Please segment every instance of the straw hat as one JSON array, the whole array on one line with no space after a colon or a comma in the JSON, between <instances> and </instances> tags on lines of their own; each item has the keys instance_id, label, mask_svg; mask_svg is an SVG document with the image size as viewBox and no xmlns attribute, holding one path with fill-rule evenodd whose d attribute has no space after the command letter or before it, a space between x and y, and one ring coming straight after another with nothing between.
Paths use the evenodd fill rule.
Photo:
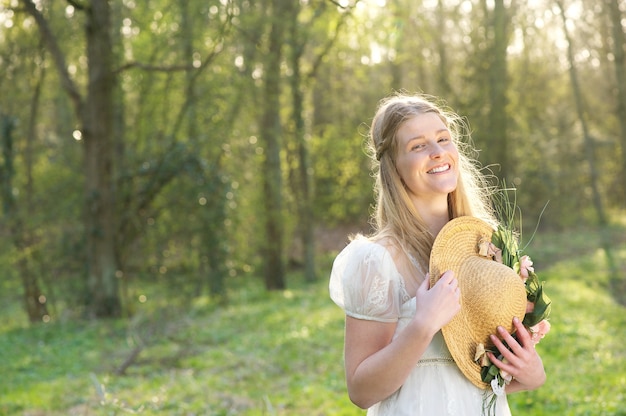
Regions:
<instances>
[{"instance_id":1,"label":"straw hat","mask_svg":"<svg viewBox=\"0 0 626 416\"><path fill-rule=\"evenodd\" d=\"M487 350L494 347L488 336L496 333L497 326L502 326L510 332L514 329L512 322L513 317L523 318L526 308L526 290L521 278L510 268L490 258L479 255L479 244L490 241L493 231L492 227L480 219L467 216L454 219L446 224L435 239L430 258L430 283L432 287L445 271L452 270L459 281L461 310L441 331L452 356L462 373L477 387L485 389L489 386L481 380L481 365L475 361L477 348L481 343Z\"/></svg>"}]
</instances>

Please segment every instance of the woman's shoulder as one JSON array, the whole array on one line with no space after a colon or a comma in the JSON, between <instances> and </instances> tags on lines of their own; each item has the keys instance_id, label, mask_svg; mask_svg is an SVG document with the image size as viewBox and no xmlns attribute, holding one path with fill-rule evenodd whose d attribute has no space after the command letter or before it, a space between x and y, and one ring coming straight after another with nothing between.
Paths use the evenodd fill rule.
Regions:
<instances>
[{"instance_id":1,"label":"woman's shoulder","mask_svg":"<svg viewBox=\"0 0 626 416\"><path fill-rule=\"evenodd\" d=\"M362 235L355 235L344 249L340 252L334 263L341 262L347 262L357 264L365 264L378 263L390 266L389 262L393 260L393 252L387 241L383 239L379 239Z\"/></svg>"},{"instance_id":2,"label":"woman's shoulder","mask_svg":"<svg viewBox=\"0 0 626 416\"><path fill-rule=\"evenodd\" d=\"M379 239L360 235L354 237L335 259L332 269L331 275L343 280L344 284L353 285L357 287L366 287L373 284L392 283L403 285L402 278L396 263L397 250L384 239Z\"/></svg>"},{"instance_id":3,"label":"woman's shoulder","mask_svg":"<svg viewBox=\"0 0 626 416\"><path fill-rule=\"evenodd\" d=\"M336 258L332 268L329 285L330 295L334 302L345 310L348 315L361 319L374 320L384 322L394 322L398 319L400 307L407 296L403 287L402 279L397 270L392 256L385 245L374 239L361 236L357 236L348 244Z\"/></svg>"}]
</instances>

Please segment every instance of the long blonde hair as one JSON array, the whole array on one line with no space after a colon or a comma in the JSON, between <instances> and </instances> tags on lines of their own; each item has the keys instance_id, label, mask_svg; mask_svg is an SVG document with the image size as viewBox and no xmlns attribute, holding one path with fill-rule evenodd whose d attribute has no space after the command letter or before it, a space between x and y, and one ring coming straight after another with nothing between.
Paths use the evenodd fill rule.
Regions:
<instances>
[{"instance_id":1,"label":"long blonde hair","mask_svg":"<svg viewBox=\"0 0 626 416\"><path fill-rule=\"evenodd\" d=\"M375 191L377 200L373 217L375 231L371 238L388 238L394 241L401 249L414 258L427 270L430 253L435 236L430 233L427 226L415 208L396 169L396 158L398 147L396 134L401 125L407 120L423 113L434 113L438 115L450 131L454 142L459 151L459 177L456 190L448 195L449 219L467 215L478 217L495 226L496 222L490 202L491 193L493 188L489 186L487 177L481 173L477 161L471 157L471 152L475 152L470 142L469 130L464 120L434 98L426 95L410 95L398 93L381 100L371 125L369 136L369 151L373 161L373 172L376 178Z\"/></svg>"}]
</instances>

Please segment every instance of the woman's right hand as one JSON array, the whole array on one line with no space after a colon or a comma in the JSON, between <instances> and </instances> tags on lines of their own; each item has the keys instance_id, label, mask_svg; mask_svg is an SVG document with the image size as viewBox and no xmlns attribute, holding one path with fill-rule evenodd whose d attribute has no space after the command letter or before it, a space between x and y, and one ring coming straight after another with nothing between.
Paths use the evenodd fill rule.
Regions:
<instances>
[{"instance_id":1,"label":"woman's right hand","mask_svg":"<svg viewBox=\"0 0 626 416\"><path fill-rule=\"evenodd\" d=\"M416 295L416 313L413 321L421 328L429 328L432 334L436 333L452 319L460 310L460 289L458 285L458 281L455 277L453 271L446 271L436 283L433 287L430 287L430 279L428 273L418 289Z\"/></svg>"}]
</instances>

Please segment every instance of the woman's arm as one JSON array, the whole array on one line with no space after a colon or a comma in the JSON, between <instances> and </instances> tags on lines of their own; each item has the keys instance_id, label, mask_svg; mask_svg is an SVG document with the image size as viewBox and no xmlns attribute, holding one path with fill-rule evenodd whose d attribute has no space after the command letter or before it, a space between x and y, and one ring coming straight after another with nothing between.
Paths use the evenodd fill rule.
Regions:
<instances>
[{"instance_id":1,"label":"woman's arm","mask_svg":"<svg viewBox=\"0 0 626 416\"><path fill-rule=\"evenodd\" d=\"M512 337L504 328L500 327L498 329L499 336L508 344L511 349L510 351L496 335L491 336L492 341L507 362L500 361L491 353L489 353L489 358L496 366L512 375L513 379L506 389L506 393L511 393L524 390L533 390L542 386L546 380L546 375L542 361L535 348L535 344L532 340L529 332L523 325L518 318L514 318L513 321L516 331L518 340Z\"/></svg>"},{"instance_id":2,"label":"woman's arm","mask_svg":"<svg viewBox=\"0 0 626 416\"><path fill-rule=\"evenodd\" d=\"M358 407L367 408L391 395L402 385L428 346L436 332L451 319L460 310L458 284L452 273L448 272L429 290L427 278L418 288L416 296L416 315L406 328L392 341L397 324L363 320L346 316L345 353L346 379L350 398Z\"/></svg>"},{"instance_id":3,"label":"woman's arm","mask_svg":"<svg viewBox=\"0 0 626 416\"><path fill-rule=\"evenodd\" d=\"M407 327L392 343L391 340L396 327L395 323L385 323L355 319L347 316L346 321L345 348L346 376L349 396L353 403L362 408L367 408L391 395L403 384L412 369L417 363L430 342L434 334L430 328L420 328L418 324Z\"/></svg>"}]
</instances>

